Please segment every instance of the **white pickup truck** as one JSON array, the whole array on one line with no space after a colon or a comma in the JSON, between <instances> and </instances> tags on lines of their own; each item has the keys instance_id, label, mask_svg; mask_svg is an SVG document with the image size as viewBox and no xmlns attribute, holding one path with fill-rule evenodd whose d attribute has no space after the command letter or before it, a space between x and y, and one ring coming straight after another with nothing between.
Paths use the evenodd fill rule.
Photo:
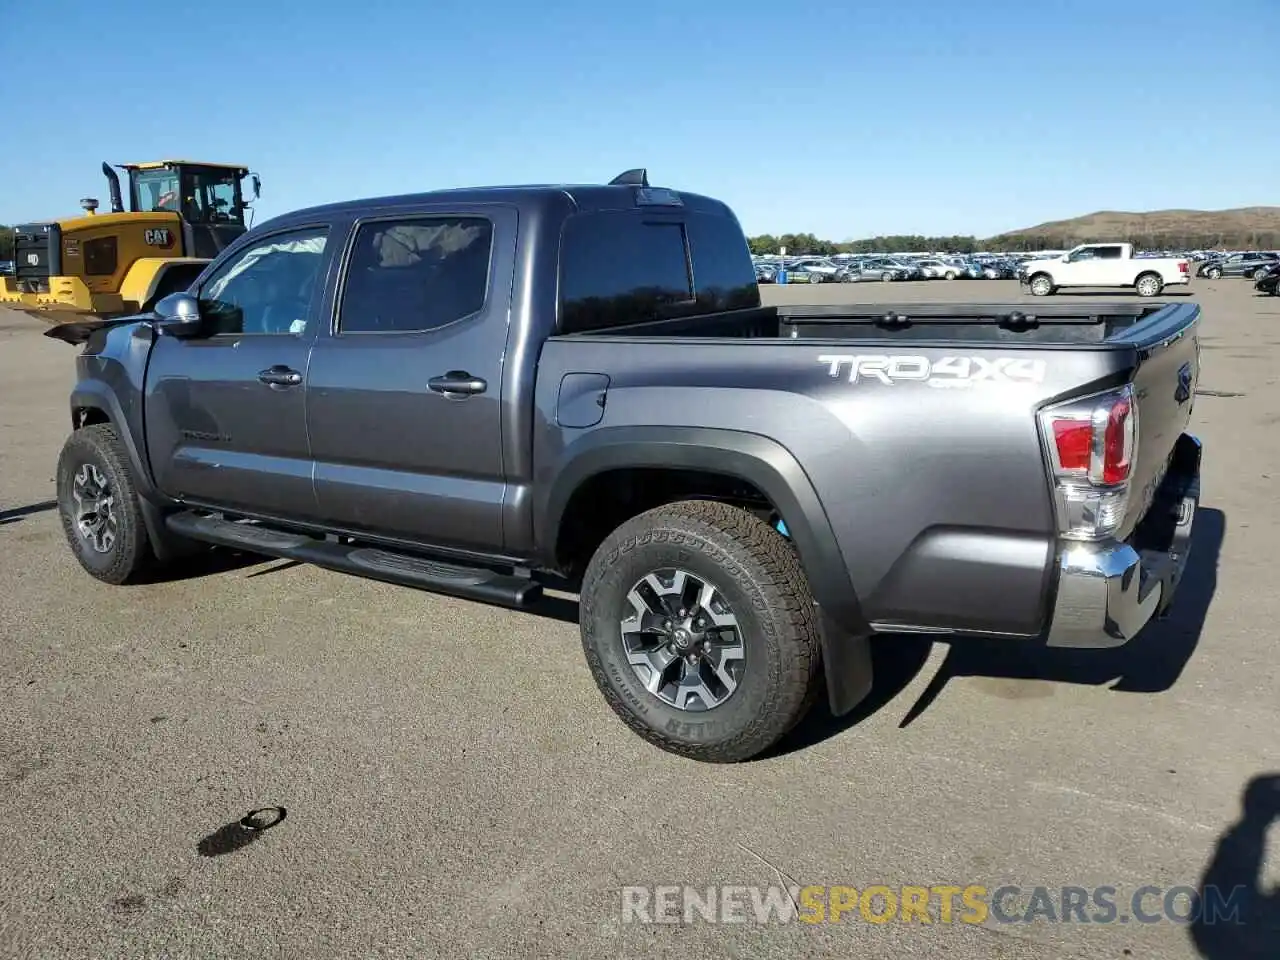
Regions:
<instances>
[{"instance_id":1,"label":"white pickup truck","mask_svg":"<svg viewBox=\"0 0 1280 960\"><path fill-rule=\"evenodd\" d=\"M1132 245L1127 243L1081 244L1058 257L1026 261L1019 270L1019 280L1035 296L1048 296L1063 288L1074 287L1131 287L1142 297L1157 297L1167 286L1187 284L1191 281L1187 259L1134 257Z\"/></svg>"}]
</instances>

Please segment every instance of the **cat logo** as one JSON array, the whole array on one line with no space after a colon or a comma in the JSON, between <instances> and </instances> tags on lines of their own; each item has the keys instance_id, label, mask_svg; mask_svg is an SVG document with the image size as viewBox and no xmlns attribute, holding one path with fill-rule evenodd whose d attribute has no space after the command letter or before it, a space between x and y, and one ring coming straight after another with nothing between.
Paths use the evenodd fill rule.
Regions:
<instances>
[{"instance_id":1,"label":"cat logo","mask_svg":"<svg viewBox=\"0 0 1280 960\"><path fill-rule=\"evenodd\" d=\"M173 233L167 228L155 228L144 231L144 240L147 245L163 248L170 248L173 244Z\"/></svg>"}]
</instances>

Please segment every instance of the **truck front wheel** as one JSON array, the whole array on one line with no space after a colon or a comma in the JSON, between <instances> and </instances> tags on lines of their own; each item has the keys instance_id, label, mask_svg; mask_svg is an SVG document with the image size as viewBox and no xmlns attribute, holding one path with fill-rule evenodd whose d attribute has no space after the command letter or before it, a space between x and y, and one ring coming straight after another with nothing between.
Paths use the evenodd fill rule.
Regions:
<instances>
[{"instance_id":1,"label":"truck front wheel","mask_svg":"<svg viewBox=\"0 0 1280 960\"><path fill-rule=\"evenodd\" d=\"M584 652L594 678L610 707L641 737L671 753L707 762L739 762L769 749L797 723L812 702L821 679L819 636L812 598L797 556L783 535L747 511L715 501L686 501L656 508L626 521L605 540L589 562L580 594L580 623Z\"/></svg>"},{"instance_id":2,"label":"truck front wheel","mask_svg":"<svg viewBox=\"0 0 1280 960\"><path fill-rule=\"evenodd\" d=\"M113 427L108 424L95 424L74 431L64 444L57 466L57 501L65 536L79 563L92 576L106 583L123 584L137 576L151 561L152 556L126 452Z\"/></svg>"},{"instance_id":3,"label":"truck front wheel","mask_svg":"<svg viewBox=\"0 0 1280 960\"><path fill-rule=\"evenodd\" d=\"M1052 294L1054 290L1054 286L1051 277L1047 274L1041 273L1032 277L1029 282L1029 288L1031 293L1036 296L1047 296Z\"/></svg>"}]
</instances>

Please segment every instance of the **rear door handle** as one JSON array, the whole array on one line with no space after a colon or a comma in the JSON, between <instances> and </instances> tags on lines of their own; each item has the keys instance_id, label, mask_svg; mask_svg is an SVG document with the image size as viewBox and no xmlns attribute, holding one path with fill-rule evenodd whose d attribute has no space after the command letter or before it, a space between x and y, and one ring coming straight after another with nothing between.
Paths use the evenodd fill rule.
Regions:
<instances>
[{"instance_id":1,"label":"rear door handle","mask_svg":"<svg viewBox=\"0 0 1280 960\"><path fill-rule=\"evenodd\" d=\"M294 386L300 384L303 378L302 373L282 365L275 365L259 372L258 378L262 383L274 386Z\"/></svg>"},{"instance_id":2,"label":"rear door handle","mask_svg":"<svg viewBox=\"0 0 1280 960\"><path fill-rule=\"evenodd\" d=\"M488 386L484 379L476 377L465 371L453 370L442 375L431 378L428 382L429 389L446 396L463 397L484 393Z\"/></svg>"}]
</instances>

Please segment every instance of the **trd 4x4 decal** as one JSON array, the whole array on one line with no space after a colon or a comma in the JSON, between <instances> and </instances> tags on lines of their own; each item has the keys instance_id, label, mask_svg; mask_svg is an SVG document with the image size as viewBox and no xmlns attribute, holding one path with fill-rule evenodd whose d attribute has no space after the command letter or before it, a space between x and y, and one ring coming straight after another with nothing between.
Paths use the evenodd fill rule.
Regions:
<instances>
[{"instance_id":1,"label":"trd 4x4 decal","mask_svg":"<svg viewBox=\"0 0 1280 960\"><path fill-rule=\"evenodd\" d=\"M845 376L850 384L871 379L889 386L902 382L922 382L932 387L967 387L977 383L1041 383L1045 377L1046 365L1044 360L1019 357L986 357L970 356L944 357L934 360L922 356L906 355L878 355L825 354L817 356L817 362L826 366L830 377L836 379Z\"/></svg>"}]
</instances>

